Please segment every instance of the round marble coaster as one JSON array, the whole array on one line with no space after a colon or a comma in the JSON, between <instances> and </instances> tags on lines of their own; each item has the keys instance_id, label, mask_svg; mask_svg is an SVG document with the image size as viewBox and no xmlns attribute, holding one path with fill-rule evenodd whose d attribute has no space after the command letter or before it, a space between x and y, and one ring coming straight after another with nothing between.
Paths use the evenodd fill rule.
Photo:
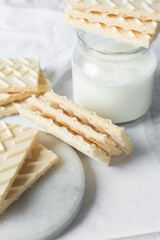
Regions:
<instances>
[{"instance_id":1,"label":"round marble coaster","mask_svg":"<svg viewBox=\"0 0 160 240\"><path fill-rule=\"evenodd\" d=\"M7 240L11 239L14 240L44 240L52 239L62 232L71 222L75 217L81 205L84 193L85 185L85 180L84 171L80 159L71 147L49 134L40 131L38 142L42 144L49 149L54 151L60 158L58 162L43 176L34 184L32 188L28 190L21 196L19 200L14 203L6 210L4 214L0 216L0 239Z\"/></svg>"}]
</instances>

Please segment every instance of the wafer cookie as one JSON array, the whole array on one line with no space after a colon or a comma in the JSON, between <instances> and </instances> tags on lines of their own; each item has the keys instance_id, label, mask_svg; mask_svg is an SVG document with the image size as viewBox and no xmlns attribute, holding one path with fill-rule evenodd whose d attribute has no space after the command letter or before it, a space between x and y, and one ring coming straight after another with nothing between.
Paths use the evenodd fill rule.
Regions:
<instances>
[{"instance_id":1,"label":"wafer cookie","mask_svg":"<svg viewBox=\"0 0 160 240\"><path fill-rule=\"evenodd\" d=\"M68 2L70 6L70 8L79 9L85 9L90 11L107 13L108 14L113 14L120 15L126 17L132 17L139 18L144 20L148 19L160 21L160 1L158 0L68 0Z\"/></svg>"},{"instance_id":2,"label":"wafer cookie","mask_svg":"<svg viewBox=\"0 0 160 240\"><path fill-rule=\"evenodd\" d=\"M11 186L19 171L23 164L33 145L33 144L38 136L38 131L30 128L24 127L17 125L12 125L2 122L0 122L0 203L1 205L5 198L8 193Z\"/></svg>"},{"instance_id":3,"label":"wafer cookie","mask_svg":"<svg viewBox=\"0 0 160 240\"><path fill-rule=\"evenodd\" d=\"M108 165L110 161L110 156L107 155L105 151L104 151L94 144L89 141L85 139L81 136L75 133L58 123L39 110L39 109L28 104L23 105L18 107L18 109L21 115L27 118L41 127L45 129L50 133L54 135L60 139L74 147L85 154L99 162Z\"/></svg>"},{"instance_id":4,"label":"wafer cookie","mask_svg":"<svg viewBox=\"0 0 160 240\"><path fill-rule=\"evenodd\" d=\"M81 136L85 139L95 144L103 150L110 156L114 156L113 155L117 156L121 154L121 150L117 147L115 142L110 139L106 134L97 132L90 126L83 124L80 120L75 117L71 116L60 108L58 109L55 108L50 100L47 96L43 95L45 96L33 97L29 98L27 101L30 105L38 109L42 112L47 116L68 129L70 131L72 131L77 134Z\"/></svg>"},{"instance_id":5,"label":"wafer cookie","mask_svg":"<svg viewBox=\"0 0 160 240\"><path fill-rule=\"evenodd\" d=\"M35 143L31 151L31 153L26 159L24 164L15 179L4 201L0 206L0 214L2 214L5 210L7 208L16 200L21 196L23 192L25 192L28 188L32 186L33 184L40 176L45 174L47 170L55 164L58 159L58 157L53 152L48 150L41 145L37 143Z\"/></svg>"},{"instance_id":6,"label":"wafer cookie","mask_svg":"<svg viewBox=\"0 0 160 240\"><path fill-rule=\"evenodd\" d=\"M106 120L96 115L95 113L88 111L80 106L71 102L65 97L60 96L52 91L48 91L45 95L50 101L52 105L56 107L56 108L60 108L66 112L72 117L76 117L81 120L81 122L90 126L97 130L98 132L106 134L112 139L113 139L116 143L122 150L123 151L127 153L131 153L133 149L132 143L127 134L125 133L124 128L114 125L110 120Z\"/></svg>"},{"instance_id":7,"label":"wafer cookie","mask_svg":"<svg viewBox=\"0 0 160 240\"><path fill-rule=\"evenodd\" d=\"M51 89L51 85L49 80L46 77L42 70L40 68L40 72L39 81L38 90L36 91L20 92L1 93L0 94L0 105L5 105L9 103L17 101L26 99L28 97L29 97L34 94L34 95L38 95L38 94L46 92Z\"/></svg>"},{"instance_id":8,"label":"wafer cookie","mask_svg":"<svg viewBox=\"0 0 160 240\"><path fill-rule=\"evenodd\" d=\"M103 23L107 26L113 26L120 27L125 30L133 30L138 31L145 34L154 34L158 32L160 24L159 22L151 20L143 21L140 19L135 18L131 17L125 17L117 15L112 14L108 14L101 12L94 12L87 10L83 10L66 8L66 13L70 16L74 17L75 18L87 19L90 22L96 22Z\"/></svg>"},{"instance_id":9,"label":"wafer cookie","mask_svg":"<svg viewBox=\"0 0 160 240\"><path fill-rule=\"evenodd\" d=\"M100 34L104 36L109 38L113 38L121 41L128 42L135 45L144 47L148 48L153 41L157 36L157 34L153 35L149 34L144 34L137 31L131 30L125 30L119 27L113 26L107 26L103 23L97 22L90 22L86 19L76 18L71 17L73 16L67 16L65 20L66 23L71 25L74 27L85 30L89 32Z\"/></svg>"},{"instance_id":10,"label":"wafer cookie","mask_svg":"<svg viewBox=\"0 0 160 240\"><path fill-rule=\"evenodd\" d=\"M37 58L23 58L11 59L4 58L0 59L0 92L10 92L31 91L37 91L39 82L39 70L40 68L39 63L39 59Z\"/></svg>"}]
</instances>

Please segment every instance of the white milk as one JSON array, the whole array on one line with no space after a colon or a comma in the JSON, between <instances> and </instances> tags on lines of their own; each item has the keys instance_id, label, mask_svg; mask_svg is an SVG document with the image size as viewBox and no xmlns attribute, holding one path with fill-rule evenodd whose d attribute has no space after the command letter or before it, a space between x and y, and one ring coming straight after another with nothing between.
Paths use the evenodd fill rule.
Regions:
<instances>
[{"instance_id":1,"label":"white milk","mask_svg":"<svg viewBox=\"0 0 160 240\"><path fill-rule=\"evenodd\" d=\"M79 48L76 53L76 59L73 58L72 64L73 94L74 101L87 109L95 112L104 118L109 118L115 123L122 123L134 120L142 116L149 108L151 104L154 78L154 74L156 66L156 58L154 54L151 50L137 49L131 45L113 40L105 40L89 45L93 50ZM106 51L112 52L112 54L102 54L107 52ZM98 53L95 49L102 52ZM121 53L125 51L125 55Z\"/></svg>"}]
</instances>

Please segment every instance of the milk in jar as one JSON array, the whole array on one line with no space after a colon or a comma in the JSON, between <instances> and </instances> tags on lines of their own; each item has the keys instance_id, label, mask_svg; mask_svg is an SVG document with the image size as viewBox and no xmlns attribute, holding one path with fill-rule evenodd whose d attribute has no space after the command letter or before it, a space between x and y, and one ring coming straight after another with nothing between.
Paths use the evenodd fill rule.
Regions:
<instances>
[{"instance_id":1,"label":"milk in jar","mask_svg":"<svg viewBox=\"0 0 160 240\"><path fill-rule=\"evenodd\" d=\"M78 43L73 55L72 64L72 73L73 95L74 102L79 104L89 110L95 112L100 116L107 119L111 119L115 123L122 123L131 121L137 119L146 113L150 106L152 101L152 97L154 78L154 74L157 63L156 57L153 50L134 46L133 45L111 39L104 38L98 35L89 33L79 30L78 33Z\"/></svg>"}]
</instances>

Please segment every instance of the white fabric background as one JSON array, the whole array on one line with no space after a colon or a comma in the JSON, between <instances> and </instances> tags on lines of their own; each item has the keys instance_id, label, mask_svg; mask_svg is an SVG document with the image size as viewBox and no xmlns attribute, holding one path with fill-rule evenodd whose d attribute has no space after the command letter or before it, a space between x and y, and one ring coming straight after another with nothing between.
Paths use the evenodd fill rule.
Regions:
<instances>
[{"instance_id":1,"label":"white fabric background","mask_svg":"<svg viewBox=\"0 0 160 240\"><path fill-rule=\"evenodd\" d=\"M151 141L155 144L148 143L148 139L155 134L157 139L158 137L157 133L160 129L160 114L159 95L160 85L159 81L160 75L160 68L158 68L156 75L156 80L152 107L150 113L157 130L154 134L155 129L151 123L149 114L142 123L141 121L128 126L127 130L130 134L135 144L135 152L130 158L129 164L121 163L107 169L100 166L80 153L86 172L86 188L87 190L82 208L78 216L72 224L58 239L63 240L75 239L73 240L86 239L103 240L115 237L134 235L141 233L147 233L160 231L160 226L159 222L160 218L160 167L157 157L159 153L157 146L159 143L158 139ZM76 40L75 31L64 24L64 14L63 12L65 1L49 1L39 0L32 2L33 1L10 0L9 2L13 6L0 6L0 57L31 56L39 56L41 61L42 68L46 69L46 73L52 80L57 81L65 72L70 66L70 59ZM160 239L159 233L137 237L127 239L144 240L156 240ZM154 45L158 56L160 56L159 44L159 38ZM125 185L121 186L119 179L123 182L130 181L131 185ZM128 186L135 188L132 197L130 195L131 192ZM128 204L127 197L132 206L124 205L124 201ZM139 155L139 149L141 145L143 154ZM102 184L103 176L105 181L107 182L107 186ZM101 201L97 196L101 196L106 202ZM111 192L115 189L119 190L117 193ZM111 209L107 201L113 204ZM107 216L108 213L108 217L105 222L103 216ZM148 127L152 131L148 133ZM37 9L37 3L40 4ZM151 160L146 162L147 158ZM136 158L139 162L138 166ZM150 206L152 202L154 206ZM134 230L132 226L136 226ZM117 196L118 200L114 198ZM121 226L119 222L123 223ZM140 134L138 138L137 134ZM25 4L25 6L20 5Z\"/></svg>"}]
</instances>

